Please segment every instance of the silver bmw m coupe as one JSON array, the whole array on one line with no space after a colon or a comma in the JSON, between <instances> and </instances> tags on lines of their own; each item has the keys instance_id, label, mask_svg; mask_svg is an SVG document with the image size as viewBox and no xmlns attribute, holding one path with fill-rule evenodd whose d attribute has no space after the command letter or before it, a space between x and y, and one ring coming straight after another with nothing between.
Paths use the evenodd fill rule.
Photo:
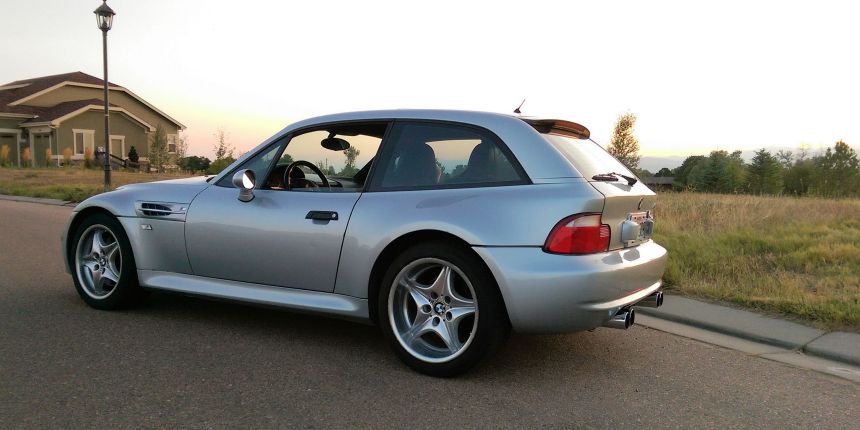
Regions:
<instances>
[{"instance_id":1,"label":"silver bmw m coupe","mask_svg":"<svg viewBox=\"0 0 860 430\"><path fill-rule=\"evenodd\" d=\"M523 333L552 333L588 330L598 327L627 328L634 322L634 306L659 306L662 302L661 281L667 257L666 250L651 240L656 196L636 176L589 138L589 129L573 122L474 112L438 110L394 110L334 114L291 124L215 176L130 185L85 200L75 208L63 237L64 261L84 302L97 309L118 309L140 304L149 290L164 290L310 312L377 324L397 355L412 369L435 376L452 376L466 371L501 345L512 329Z\"/></svg>"}]
</instances>

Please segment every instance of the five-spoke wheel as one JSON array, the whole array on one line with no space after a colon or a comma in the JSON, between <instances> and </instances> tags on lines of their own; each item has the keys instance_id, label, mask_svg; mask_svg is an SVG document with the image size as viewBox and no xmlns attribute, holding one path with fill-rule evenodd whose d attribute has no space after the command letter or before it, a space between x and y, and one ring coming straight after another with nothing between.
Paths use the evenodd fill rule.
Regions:
<instances>
[{"instance_id":1,"label":"five-spoke wheel","mask_svg":"<svg viewBox=\"0 0 860 430\"><path fill-rule=\"evenodd\" d=\"M69 263L78 293L87 304L98 309L117 309L129 307L140 303L146 294L138 284L135 261L128 238L122 226L116 218L106 213L100 212L84 216L74 231L73 241L69 251Z\"/></svg>"},{"instance_id":2,"label":"five-spoke wheel","mask_svg":"<svg viewBox=\"0 0 860 430\"><path fill-rule=\"evenodd\" d=\"M466 246L444 241L431 241L417 244L402 251L389 267L383 280L378 298L379 324L399 357L413 369L434 376L453 376L466 371L498 347L507 337L510 327L503 301L491 273L477 254Z\"/></svg>"},{"instance_id":3,"label":"five-spoke wheel","mask_svg":"<svg viewBox=\"0 0 860 430\"><path fill-rule=\"evenodd\" d=\"M474 337L478 316L478 310L473 287L462 271L450 262L434 258L423 258L414 261L402 269L396 277L396 284L390 291L389 308L389 319L397 339L405 349L417 358L434 363L447 361L456 357L467 347Z\"/></svg>"},{"instance_id":4,"label":"five-spoke wheel","mask_svg":"<svg viewBox=\"0 0 860 430\"><path fill-rule=\"evenodd\" d=\"M95 299L103 299L112 293L120 280L122 263L122 253L118 241L112 232L104 226L97 224L88 227L80 237L75 255L75 265L78 276L85 292Z\"/></svg>"}]
</instances>

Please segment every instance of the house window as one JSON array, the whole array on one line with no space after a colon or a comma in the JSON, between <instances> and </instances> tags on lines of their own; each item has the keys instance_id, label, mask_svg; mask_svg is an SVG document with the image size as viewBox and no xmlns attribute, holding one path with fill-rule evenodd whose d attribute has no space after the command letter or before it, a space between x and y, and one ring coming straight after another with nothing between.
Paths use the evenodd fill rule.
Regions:
<instances>
[{"instance_id":1,"label":"house window","mask_svg":"<svg viewBox=\"0 0 860 430\"><path fill-rule=\"evenodd\" d=\"M85 155L87 147L93 155L95 148L94 143L95 130L89 130L73 129L74 141L74 155Z\"/></svg>"},{"instance_id":2,"label":"house window","mask_svg":"<svg viewBox=\"0 0 860 430\"><path fill-rule=\"evenodd\" d=\"M172 153L170 154L176 153L177 141L177 135L175 134L168 134L167 137L167 141L168 153Z\"/></svg>"},{"instance_id":3,"label":"house window","mask_svg":"<svg viewBox=\"0 0 860 430\"><path fill-rule=\"evenodd\" d=\"M126 155L124 141L125 139L123 135L111 135L110 138L111 139L110 150L111 154L120 158L126 158Z\"/></svg>"}]
</instances>

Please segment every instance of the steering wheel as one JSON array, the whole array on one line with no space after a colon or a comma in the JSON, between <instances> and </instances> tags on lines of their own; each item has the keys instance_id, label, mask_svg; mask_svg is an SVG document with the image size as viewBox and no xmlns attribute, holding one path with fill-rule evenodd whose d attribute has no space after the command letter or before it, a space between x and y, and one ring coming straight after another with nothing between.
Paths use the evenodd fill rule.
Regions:
<instances>
[{"instance_id":1,"label":"steering wheel","mask_svg":"<svg viewBox=\"0 0 860 430\"><path fill-rule=\"evenodd\" d=\"M325 187L331 188L328 180L319 168L314 164L304 160L297 160L292 163L285 169L284 173L283 182L287 190L293 189L292 180L298 178L292 178L291 173L293 169L299 166L307 167L317 174ZM315 189L317 187L315 183L305 180L309 183L313 184Z\"/></svg>"}]
</instances>

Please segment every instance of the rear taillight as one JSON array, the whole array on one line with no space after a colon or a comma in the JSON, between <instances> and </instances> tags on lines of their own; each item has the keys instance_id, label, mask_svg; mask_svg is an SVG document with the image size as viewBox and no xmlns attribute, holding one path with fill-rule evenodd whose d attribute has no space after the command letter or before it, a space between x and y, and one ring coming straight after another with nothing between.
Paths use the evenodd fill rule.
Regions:
<instances>
[{"instance_id":1,"label":"rear taillight","mask_svg":"<svg viewBox=\"0 0 860 430\"><path fill-rule=\"evenodd\" d=\"M545 252L560 254L588 254L608 251L611 233L610 226L601 222L601 213L582 213L567 217L557 223L550 233L543 248Z\"/></svg>"}]
</instances>

